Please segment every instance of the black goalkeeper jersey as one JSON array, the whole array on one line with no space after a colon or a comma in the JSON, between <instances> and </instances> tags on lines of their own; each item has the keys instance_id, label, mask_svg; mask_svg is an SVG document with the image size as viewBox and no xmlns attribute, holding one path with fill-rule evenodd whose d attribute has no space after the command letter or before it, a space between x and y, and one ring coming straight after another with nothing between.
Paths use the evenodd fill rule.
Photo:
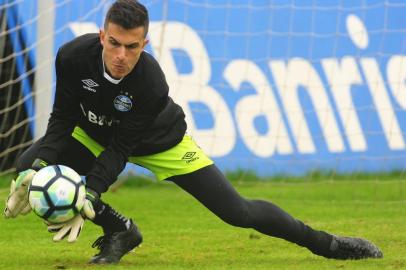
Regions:
<instances>
[{"instance_id":1,"label":"black goalkeeper jersey","mask_svg":"<svg viewBox=\"0 0 406 270\"><path fill-rule=\"evenodd\" d=\"M88 34L79 37L68 43L59 49L56 59L56 90L53 108L44 139L39 151L38 157L52 164L57 162L59 156L63 154L65 148L75 126L82 128L89 136L106 148L96 160L93 167L87 175L87 185L99 192L104 192L116 179L118 175L124 168L129 156L146 155L161 152L174 146L182 140L186 130L185 116L181 107L174 103L168 95L169 89L164 75L157 61L148 53L142 52L139 61L131 72L120 81L114 80L105 76L102 55L102 48L98 34Z\"/></svg>"}]
</instances>

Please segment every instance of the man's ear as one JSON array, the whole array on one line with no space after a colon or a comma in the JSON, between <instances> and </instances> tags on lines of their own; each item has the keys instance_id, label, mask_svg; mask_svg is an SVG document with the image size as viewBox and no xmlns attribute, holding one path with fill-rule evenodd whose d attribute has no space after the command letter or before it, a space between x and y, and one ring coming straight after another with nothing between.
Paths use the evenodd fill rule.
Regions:
<instances>
[{"instance_id":1,"label":"man's ear","mask_svg":"<svg viewBox=\"0 0 406 270\"><path fill-rule=\"evenodd\" d=\"M148 43L149 43L149 39L145 38L143 44L142 48L143 50Z\"/></svg>"},{"instance_id":2,"label":"man's ear","mask_svg":"<svg viewBox=\"0 0 406 270\"><path fill-rule=\"evenodd\" d=\"M103 29L100 29L99 34L100 42L103 47L104 43L105 33Z\"/></svg>"}]
</instances>

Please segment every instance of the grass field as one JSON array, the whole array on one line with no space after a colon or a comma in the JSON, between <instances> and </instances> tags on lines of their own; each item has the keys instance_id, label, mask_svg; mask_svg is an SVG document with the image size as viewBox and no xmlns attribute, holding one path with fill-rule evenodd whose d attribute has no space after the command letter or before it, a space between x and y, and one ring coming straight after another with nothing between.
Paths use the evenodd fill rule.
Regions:
<instances>
[{"instance_id":1,"label":"grass field","mask_svg":"<svg viewBox=\"0 0 406 270\"><path fill-rule=\"evenodd\" d=\"M379 260L347 261L330 260L315 256L305 249L276 238L271 238L251 230L235 228L225 224L205 209L195 200L175 186L169 183L146 183L140 184L128 183L116 191L105 194L104 199L126 215L134 218L143 232L144 240L142 247L124 257L118 266L95 266L87 264L88 259L97 252L90 246L102 231L90 222L86 223L78 241L74 244L62 243L53 243L41 220L32 214L12 220L0 219L0 269L138 269L319 269L406 269L406 182L390 180L380 181L341 181L256 182L235 183L236 188L246 197L270 200L313 227L343 235L358 236L368 238L380 246L384 253L384 258ZM0 201L4 201L9 191L4 186L0 191Z\"/></svg>"}]
</instances>

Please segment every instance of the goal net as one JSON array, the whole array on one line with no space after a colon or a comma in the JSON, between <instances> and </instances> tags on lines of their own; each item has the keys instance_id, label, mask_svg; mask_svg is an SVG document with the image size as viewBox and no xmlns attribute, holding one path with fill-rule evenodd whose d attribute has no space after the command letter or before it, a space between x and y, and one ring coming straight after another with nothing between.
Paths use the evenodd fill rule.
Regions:
<instances>
[{"instance_id":1,"label":"goal net","mask_svg":"<svg viewBox=\"0 0 406 270\"><path fill-rule=\"evenodd\" d=\"M172 97L186 112L189 132L222 169L252 171L260 175L302 175L314 172L328 172L332 178L336 174L402 171L406 168L406 37L406 2L399 0L328 0L272 0L147 0L141 1L149 9L151 23L147 50L158 59L166 75ZM18 156L34 141L44 134L51 106L54 87L53 62L57 49L66 42L81 34L99 31L105 13L112 1L46 0L2 0L0 4L0 79L0 174L11 171L15 168Z\"/></svg>"}]
</instances>

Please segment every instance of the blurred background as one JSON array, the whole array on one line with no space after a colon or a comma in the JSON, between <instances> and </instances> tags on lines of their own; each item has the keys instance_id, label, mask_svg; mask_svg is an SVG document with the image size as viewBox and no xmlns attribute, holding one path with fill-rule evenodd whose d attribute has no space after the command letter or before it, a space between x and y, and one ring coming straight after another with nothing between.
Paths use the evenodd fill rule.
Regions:
<instances>
[{"instance_id":1,"label":"blurred background","mask_svg":"<svg viewBox=\"0 0 406 270\"><path fill-rule=\"evenodd\" d=\"M239 171L243 178L253 174L262 177L309 177L322 174L325 179L335 179L341 175L351 175L355 178L367 174L395 173L401 179L406 168L406 3L402 0L170 0L146 0L142 2L150 11L150 42L146 50L157 58L163 69L170 87L170 94L185 110L190 134L224 171ZM0 0L0 176L14 172L18 156L37 139L44 135L51 107L55 85L54 58L59 47L79 35L100 30L106 12L113 0ZM124 174L133 171L149 174L142 169L128 166Z\"/></svg>"}]
</instances>

